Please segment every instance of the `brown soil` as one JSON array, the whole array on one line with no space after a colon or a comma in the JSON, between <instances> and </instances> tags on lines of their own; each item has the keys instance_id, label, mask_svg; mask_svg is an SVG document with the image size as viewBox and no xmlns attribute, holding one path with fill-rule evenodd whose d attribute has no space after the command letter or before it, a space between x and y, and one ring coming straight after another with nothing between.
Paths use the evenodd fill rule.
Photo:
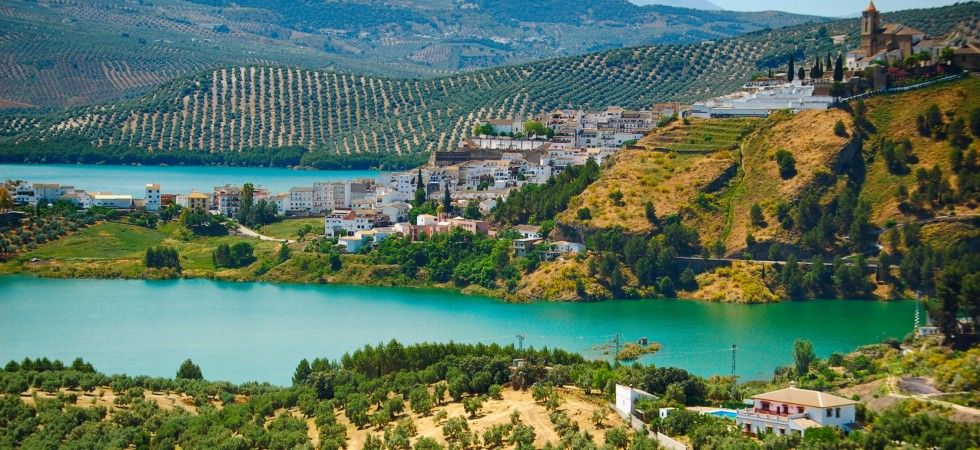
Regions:
<instances>
[{"instance_id":1,"label":"brown soil","mask_svg":"<svg viewBox=\"0 0 980 450\"><path fill-rule=\"evenodd\" d=\"M424 418L411 412L406 407L406 413L399 417L411 417L418 429L418 434L413 440L427 436L445 444L441 429L446 420L436 423L433 418L437 412L443 410L447 412L449 417L462 416L467 418L470 430L482 439L482 433L493 425L510 422L509 416L515 409L520 412L522 422L535 428L536 437L534 446L540 448L547 442L557 443L558 437L549 418L549 413L543 405L535 403L529 391L515 391L505 387L502 400L487 399L477 418L471 418L464 411L461 403L446 403L433 409L432 414ZM574 389L560 390L565 403L558 410L564 411L579 424L581 430L589 432L598 444L604 442L605 430L624 424L618 415L608 409L603 427L596 427L591 420L593 411L601 407L603 402L599 396L587 396L580 391ZM348 427L348 448L357 449L362 447L368 434L383 434L383 431L370 427L358 429L351 425L342 412L338 410L337 419Z\"/></svg>"}]
</instances>

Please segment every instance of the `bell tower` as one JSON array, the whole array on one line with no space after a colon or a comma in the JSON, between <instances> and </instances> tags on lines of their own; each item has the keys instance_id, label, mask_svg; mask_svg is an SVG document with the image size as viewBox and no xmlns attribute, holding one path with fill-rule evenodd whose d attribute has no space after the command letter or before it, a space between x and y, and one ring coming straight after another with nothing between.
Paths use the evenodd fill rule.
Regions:
<instances>
[{"instance_id":1,"label":"bell tower","mask_svg":"<svg viewBox=\"0 0 980 450\"><path fill-rule=\"evenodd\" d=\"M880 15L872 0L864 12L862 12L861 25L861 46L868 56L876 54L882 49L882 45L880 37L878 36L880 28Z\"/></svg>"}]
</instances>

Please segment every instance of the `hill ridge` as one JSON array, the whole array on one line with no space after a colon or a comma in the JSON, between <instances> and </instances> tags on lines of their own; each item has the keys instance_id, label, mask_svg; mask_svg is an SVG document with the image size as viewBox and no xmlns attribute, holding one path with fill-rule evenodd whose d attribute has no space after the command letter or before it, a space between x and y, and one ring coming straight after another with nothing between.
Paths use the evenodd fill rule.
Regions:
<instances>
[{"instance_id":1,"label":"hill ridge","mask_svg":"<svg viewBox=\"0 0 980 450\"><path fill-rule=\"evenodd\" d=\"M78 108L63 114L0 116L0 134L5 147L3 159L17 162L58 159L63 162L80 162L68 155L14 148L39 141L78 140L105 148L116 147L175 153L174 164L203 154L251 152L269 148L294 148L287 165L328 166L331 158L353 155L401 157L453 148L479 119L526 115L561 107L604 107L612 104L635 109L666 100L690 101L733 91L752 75L770 67L778 67L793 52L799 61L845 48L833 45L828 34L854 32L852 19L824 24L753 33L736 38L698 44L637 47L484 70L433 79L399 79L277 66L244 66L209 70L167 82L164 86L137 99ZM909 12L906 23L917 28L970 28L980 13L980 3Z\"/></svg>"}]
</instances>

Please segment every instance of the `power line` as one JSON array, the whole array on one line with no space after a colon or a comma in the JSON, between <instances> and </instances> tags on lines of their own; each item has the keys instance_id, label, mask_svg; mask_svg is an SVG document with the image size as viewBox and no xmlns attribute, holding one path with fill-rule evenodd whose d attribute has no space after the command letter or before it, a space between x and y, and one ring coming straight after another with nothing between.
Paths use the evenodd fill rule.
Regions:
<instances>
[{"instance_id":1,"label":"power line","mask_svg":"<svg viewBox=\"0 0 980 450\"><path fill-rule=\"evenodd\" d=\"M737 399L737 384L736 361L737 344L732 344L731 348L732 352L732 399L735 400Z\"/></svg>"}]
</instances>

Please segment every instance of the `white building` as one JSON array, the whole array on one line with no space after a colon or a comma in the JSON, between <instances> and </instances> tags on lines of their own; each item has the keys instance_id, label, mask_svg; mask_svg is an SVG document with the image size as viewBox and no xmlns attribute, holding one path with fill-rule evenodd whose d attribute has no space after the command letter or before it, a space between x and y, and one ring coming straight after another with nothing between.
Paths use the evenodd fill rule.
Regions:
<instances>
[{"instance_id":1,"label":"white building","mask_svg":"<svg viewBox=\"0 0 980 450\"><path fill-rule=\"evenodd\" d=\"M324 217L325 229L325 235L329 238L335 237L338 232L342 230L351 235L359 231L374 229L375 224L388 221L387 216L371 210L356 210L343 209L333 211Z\"/></svg>"},{"instance_id":2,"label":"white building","mask_svg":"<svg viewBox=\"0 0 980 450\"><path fill-rule=\"evenodd\" d=\"M616 384L616 400L615 407L620 416L626 418L636 415L636 403L642 399L656 399L656 396L642 390L636 389L631 386L625 386Z\"/></svg>"},{"instance_id":3,"label":"white building","mask_svg":"<svg viewBox=\"0 0 980 450\"><path fill-rule=\"evenodd\" d=\"M133 195L117 195L106 192L98 192L93 194L91 207L102 207L118 209L128 209L133 207Z\"/></svg>"},{"instance_id":4,"label":"white building","mask_svg":"<svg viewBox=\"0 0 980 450\"><path fill-rule=\"evenodd\" d=\"M437 225L439 221L437 216L432 215L428 214L419 214L416 219L416 226L433 226Z\"/></svg>"},{"instance_id":5,"label":"white building","mask_svg":"<svg viewBox=\"0 0 980 450\"><path fill-rule=\"evenodd\" d=\"M584 244L572 242L564 241L555 241L554 244L554 250L560 253L580 253L585 251L586 247Z\"/></svg>"},{"instance_id":6,"label":"white building","mask_svg":"<svg viewBox=\"0 0 980 450\"><path fill-rule=\"evenodd\" d=\"M147 211L159 211L161 204L161 191L160 184L146 184L145 189L145 207Z\"/></svg>"},{"instance_id":7,"label":"white building","mask_svg":"<svg viewBox=\"0 0 980 450\"><path fill-rule=\"evenodd\" d=\"M289 203L288 208L284 211L291 213L308 213L312 210L314 202L314 188L308 187L293 187L288 191L289 199Z\"/></svg>"},{"instance_id":8,"label":"white building","mask_svg":"<svg viewBox=\"0 0 980 450\"><path fill-rule=\"evenodd\" d=\"M342 208L349 208L350 204L345 201L345 183L341 182L315 182L313 186L313 204L311 210L312 213L319 214L330 210Z\"/></svg>"},{"instance_id":9,"label":"white building","mask_svg":"<svg viewBox=\"0 0 980 450\"><path fill-rule=\"evenodd\" d=\"M489 124L493 132L498 135L502 133L506 134L519 133L523 133L523 125L520 121L512 119L502 119L500 120L495 120L481 121L479 125L484 126Z\"/></svg>"},{"instance_id":10,"label":"white building","mask_svg":"<svg viewBox=\"0 0 980 450\"><path fill-rule=\"evenodd\" d=\"M290 193L280 193L269 197L268 202L276 206L277 215L284 215L286 211L290 209Z\"/></svg>"},{"instance_id":11,"label":"white building","mask_svg":"<svg viewBox=\"0 0 980 450\"><path fill-rule=\"evenodd\" d=\"M834 99L829 96L814 96L814 85L804 85L798 80L791 83L784 83L772 86L754 86L732 94L703 101L693 104L690 111L691 117L706 118L747 117L766 117L776 111L785 110L790 110L795 113L804 110L826 110Z\"/></svg>"},{"instance_id":12,"label":"white building","mask_svg":"<svg viewBox=\"0 0 980 450\"><path fill-rule=\"evenodd\" d=\"M392 222L401 222L408 219L408 213L411 208L409 204L397 201L389 203L383 205L380 210L381 212L389 217Z\"/></svg>"},{"instance_id":13,"label":"white building","mask_svg":"<svg viewBox=\"0 0 980 450\"><path fill-rule=\"evenodd\" d=\"M796 388L794 381L789 388L752 396L753 407L737 411L736 421L741 430L747 434L756 434L767 432L779 434L798 433L802 435L810 428L827 426L838 427L847 432L857 428L855 416L856 401L822 392Z\"/></svg>"},{"instance_id":14,"label":"white building","mask_svg":"<svg viewBox=\"0 0 980 450\"><path fill-rule=\"evenodd\" d=\"M342 246L346 253L356 253L363 247L365 243L365 239L360 236L345 236L338 238L338 246Z\"/></svg>"},{"instance_id":15,"label":"white building","mask_svg":"<svg viewBox=\"0 0 980 450\"><path fill-rule=\"evenodd\" d=\"M541 226L529 225L518 225L514 227L516 232L520 233L523 238L530 238L537 239L541 238L540 231Z\"/></svg>"}]
</instances>

